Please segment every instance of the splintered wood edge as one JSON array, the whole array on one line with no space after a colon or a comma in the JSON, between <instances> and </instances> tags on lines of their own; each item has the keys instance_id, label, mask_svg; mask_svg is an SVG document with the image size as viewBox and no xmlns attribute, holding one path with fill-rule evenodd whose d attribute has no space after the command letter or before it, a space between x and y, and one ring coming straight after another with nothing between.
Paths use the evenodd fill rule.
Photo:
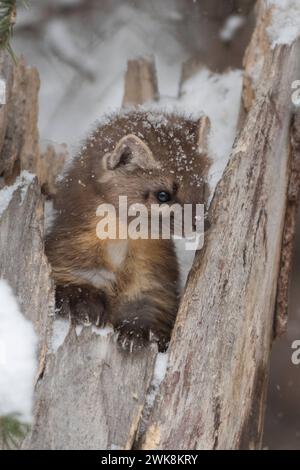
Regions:
<instances>
[{"instance_id":1,"label":"splintered wood edge","mask_svg":"<svg viewBox=\"0 0 300 470\"><path fill-rule=\"evenodd\" d=\"M141 58L134 60L129 60L127 64L127 69L125 77L124 95L122 105L124 107L141 105L148 102L159 100L159 94L156 69L154 60L147 58Z\"/></svg>"},{"instance_id":2,"label":"splintered wood edge","mask_svg":"<svg viewBox=\"0 0 300 470\"><path fill-rule=\"evenodd\" d=\"M36 173L39 156L39 138L37 125L38 113L38 94L40 85L38 71L33 67L28 67L23 58L19 59L17 64L13 64L11 58L7 56L5 51L0 51L1 59L1 74L6 80L6 104L1 107L0 114L1 133L0 137L1 161L0 170L6 184L12 184L22 169Z\"/></svg>"},{"instance_id":3,"label":"splintered wood edge","mask_svg":"<svg viewBox=\"0 0 300 470\"><path fill-rule=\"evenodd\" d=\"M288 319L288 301L290 280L292 268L294 243L296 234L296 226L299 201L300 185L300 174L299 161L300 147L299 143L300 139L300 126L299 111L295 111L295 115L290 130L290 176L285 219L282 241L282 250L280 264L280 270L278 280L274 318L274 340L286 332ZM242 95L238 128L241 129L245 121L247 115L255 101L257 90L264 71L264 64L266 56L271 46L267 31L268 26L271 24L273 7L267 7L265 0L258 0L256 7L257 21L255 29L249 45L246 51L244 59L244 71Z\"/></svg>"},{"instance_id":4,"label":"splintered wood edge","mask_svg":"<svg viewBox=\"0 0 300 470\"><path fill-rule=\"evenodd\" d=\"M286 332L288 319L289 291L290 280L292 269L298 209L299 205L300 185L300 111L296 110L291 124L290 133L290 171L285 220L282 242L282 250L280 264L280 271L278 281L274 325L274 338L278 337Z\"/></svg>"}]
</instances>

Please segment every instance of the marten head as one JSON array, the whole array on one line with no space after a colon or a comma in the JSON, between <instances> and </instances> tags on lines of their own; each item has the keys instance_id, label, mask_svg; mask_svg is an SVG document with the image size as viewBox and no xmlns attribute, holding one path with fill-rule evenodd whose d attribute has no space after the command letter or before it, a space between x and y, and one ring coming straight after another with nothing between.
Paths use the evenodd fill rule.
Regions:
<instances>
[{"instance_id":1,"label":"marten head","mask_svg":"<svg viewBox=\"0 0 300 470\"><path fill-rule=\"evenodd\" d=\"M180 115L145 111L141 109L117 115L104 125L98 127L94 133L89 137L75 165L75 173L71 175L73 183L80 179L77 189L84 198L88 188L93 188L93 203L97 205L104 202L118 208L119 196L127 196L128 206L136 204L143 204L150 210L152 205L193 204L206 204L208 196L207 174L209 166L209 160L199 147L199 122L187 118Z\"/></svg>"}]
</instances>

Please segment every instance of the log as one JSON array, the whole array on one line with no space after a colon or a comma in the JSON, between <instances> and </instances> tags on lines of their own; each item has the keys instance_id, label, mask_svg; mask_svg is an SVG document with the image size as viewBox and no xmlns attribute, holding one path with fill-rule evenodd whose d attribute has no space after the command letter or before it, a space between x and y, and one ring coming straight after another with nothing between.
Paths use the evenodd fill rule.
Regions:
<instances>
[{"instance_id":1,"label":"log","mask_svg":"<svg viewBox=\"0 0 300 470\"><path fill-rule=\"evenodd\" d=\"M70 157L67 146L63 144L64 145L54 147L53 145L48 145L45 151L41 152L37 167L37 172L42 191L49 198L53 199L57 191L57 179L63 172L63 170Z\"/></svg>"},{"instance_id":2,"label":"log","mask_svg":"<svg viewBox=\"0 0 300 470\"><path fill-rule=\"evenodd\" d=\"M1 51L0 56L1 75L6 79L7 103L0 107L0 171L7 202L6 207L2 207L0 215L0 276L8 281L20 302L20 309L28 319L32 321L40 341L39 353L40 357L40 368L42 370L46 352L47 337L49 329L50 316L54 314L54 288L50 276L50 268L44 253L44 199L41 193L38 181L28 170L35 172L39 159L39 148L37 122L38 114L38 101L39 79L36 69L26 66L24 59L20 59L15 66L9 54ZM20 170L26 170L20 176Z\"/></svg>"},{"instance_id":3,"label":"log","mask_svg":"<svg viewBox=\"0 0 300 470\"><path fill-rule=\"evenodd\" d=\"M49 145L44 153L40 153L39 144L38 121L38 96L40 84L38 72L34 67L27 67L24 58L19 59L15 67L8 53L0 51L0 75L6 82L6 93L7 97L5 105L0 106L0 175L3 179L1 186L13 183L16 178L22 170L26 170L37 175L40 185L48 197L56 194L56 178L61 172L69 156L67 148L62 146L56 151L54 147Z\"/></svg>"},{"instance_id":4,"label":"log","mask_svg":"<svg viewBox=\"0 0 300 470\"><path fill-rule=\"evenodd\" d=\"M159 96L156 72L154 61L148 58L142 58L135 60L128 60L127 69L125 79L125 87L122 107L134 106L157 100Z\"/></svg>"},{"instance_id":5,"label":"log","mask_svg":"<svg viewBox=\"0 0 300 470\"><path fill-rule=\"evenodd\" d=\"M147 391L150 387L157 350L156 346L150 346L137 355L130 354L126 355L117 348L114 332L104 336L99 336L90 328L84 328L78 337L73 326L58 351L48 354L42 380L38 383L36 393L35 422L31 432L24 441L23 448L30 449L130 449L133 444L137 429L146 400Z\"/></svg>"},{"instance_id":6,"label":"log","mask_svg":"<svg viewBox=\"0 0 300 470\"><path fill-rule=\"evenodd\" d=\"M274 334L274 338L280 336L286 332L288 316L288 297L294 247L297 214L299 201L300 182L299 141L299 111L294 116L290 131L290 168L289 187L287 193L287 203L281 253L280 270L278 281L275 311ZM263 59L268 53L270 47L267 29L272 20L272 9L268 7L264 1L258 1L256 7L256 13L258 18L257 25L245 54L244 61L244 67L243 88L240 115L239 124L241 128L247 115L255 100L260 81L269 79L266 74L265 76L263 67L264 63ZM291 89L291 82L286 85Z\"/></svg>"},{"instance_id":7,"label":"log","mask_svg":"<svg viewBox=\"0 0 300 470\"><path fill-rule=\"evenodd\" d=\"M33 324L40 340L39 353L40 372L42 371L47 350L47 340L51 322L51 318L54 314L54 290L50 275L50 268L45 255L43 238L44 232L44 219L43 215L44 199L41 193L37 178L24 171L12 187L2 190L11 192L11 198L6 208L0 216L0 277L8 281L20 303L20 308L23 313Z\"/></svg>"},{"instance_id":8,"label":"log","mask_svg":"<svg viewBox=\"0 0 300 470\"><path fill-rule=\"evenodd\" d=\"M197 255L181 305L169 349L168 368L152 411L147 429L138 445L144 449L219 449L260 448L262 435L269 360L273 336L274 314L289 183L291 171L290 146L290 125L293 114L291 99L291 83L300 75L299 64L300 42L296 41L290 46L277 46L273 51L269 44L262 57L261 77L223 177L218 185L211 205L209 218L212 225L203 250ZM262 24L264 17L258 16L257 29L267 28L267 23Z\"/></svg>"}]
</instances>

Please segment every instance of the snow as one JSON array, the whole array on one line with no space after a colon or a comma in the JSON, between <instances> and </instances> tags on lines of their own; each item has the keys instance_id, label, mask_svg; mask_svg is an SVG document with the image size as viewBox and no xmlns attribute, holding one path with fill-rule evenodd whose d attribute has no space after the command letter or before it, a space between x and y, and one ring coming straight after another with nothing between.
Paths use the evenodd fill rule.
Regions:
<instances>
[{"instance_id":1,"label":"snow","mask_svg":"<svg viewBox=\"0 0 300 470\"><path fill-rule=\"evenodd\" d=\"M112 326L111 325L107 325L104 327L97 327L94 325L92 325L92 332L99 336L103 337L107 337L115 332Z\"/></svg>"},{"instance_id":2,"label":"snow","mask_svg":"<svg viewBox=\"0 0 300 470\"><path fill-rule=\"evenodd\" d=\"M180 17L176 9L171 11L159 5L160 12L156 12L156 5L150 5L146 11L127 4L114 7L113 14L107 14L106 10L96 9L94 17L89 17L89 30L82 23L82 18L73 16L59 20L54 18L44 23L42 37L37 41L30 40L27 35L18 35L18 27L27 22L34 21L31 4L30 12L20 8L17 26L13 41L15 52L24 54L28 62L37 66L41 77L39 126L41 138L60 143L65 142L76 151L76 147L80 139L84 138L92 123L105 113L109 113L121 105L123 95L124 77L128 59L149 55L155 56L160 90L162 94L176 95L181 73L181 63L189 57L187 53L176 37L175 27ZM34 12L38 16L43 14L43 5L34 0ZM166 22L174 24L174 28L166 27Z\"/></svg>"},{"instance_id":3,"label":"snow","mask_svg":"<svg viewBox=\"0 0 300 470\"><path fill-rule=\"evenodd\" d=\"M289 45L300 36L300 4L299 0L267 0L267 6L272 7L272 20L271 24L268 28L268 33L273 47L280 44L287 44Z\"/></svg>"},{"instance_id":4,"label":"snow","mask_svg":"<svg viewBox=\"0 0 300 470\"><path fill-rule=\"evenodd\" d=\"M35 375L37 370L37 360L36 355L37 339L32 324L21 314L18 304L10 286L4 279L0 279L0 416L15 415L22 422L30 423L32 418L32 408L34 384Z\"/></svg>"},{"instance_id":5,"label":"snow","mask_svg":"<svg viewBox=\"0 0 300 470\"><path fill-rule=\"evenodd\" d=\"M12 198L15 191L21 188L21 200L20 204L22 204L26 191L27 186L32 182L35 176L27 171L25 169L21 174L16 180L13 185L4 187L0 192L0 217L8 206Z\"/></svg>"},{"instance_id":6,"label":"snow","mask_svg":"<svg viewBox=\"0 0 300 470\"><path fill-rule=\"evenodd\" d=\"M190 250L186 250L186 239L174 239L176 254L179 265L180 279L180 290L182 293L186 284L187 277L192 266L194 259L195 255L195 251Z\"/></svg>"},{"instance_id":7,"label":"snow","mask_svg":"<svg viewBox=\"0 0 300 470\"><path fill-rule=\"evenodd\" d=\"M156 357L153 375L149 390L146 397L142 423L141 424L141 433L143 433L143 430L148 419L152 408L154 404L157 394L158 394L160 385L164 378L167 370L168 360L168 353L166 352L164 353L158 353Z\"/></svg>"},{"instance_id":8,"label":"snow","mask_svg":"<svg viewBox=\"0 0 300 470\"><path fill-rule=\"evenodd\" d=\"M230 15L226 20L220 32L220 39L224 42L228 42L232 40L235 36L238 31L245 23L246 19L244 16L240 15Z\"/></svg>"},{"instance_id":9,"label":"snow","mask_svg":"<svg viewBox=\"0 0 300 470\"><path fill-rule=\"evenodd\" d=\"M109 324L103 327L98 327L94 325L88 324L84 324L86 325L76 325L76 332L77 336L80 336L84 328L92 326L91 327L92 332L96 334L98 336L105 338L112 334L114 334L114 330L112 326Z\"/></svg>"},{"instance_id":10,"label":"snow","mask_svg":"<svg viewBox=\"0 0 300 470\"><path fill-rule=\"evenodd\" d=\"M68 33L66 29L65 21L61 20L54 20L49 23L46 31L45 38L49 46L55 54L66 62L66 63L71 65L82 73L90 81L94 80L96 72L93 56L86 55L84 62L78 52L78 50L71 34ZM63 42L63 48L61 47Z\"/></svg>"},{"instance_id":11,"label":"snow","mask_svg":"<svg viewBox=\"0 0 300 470\"><path fill-rule=\"evenodd\" d=\"M57 316L53 323L51 342L51 352L56 353L61 345L63 344L69 332L70 328L70 321ZM100 328L93 325L91 327L93 333L104 338L109 336L109 335L114 333L113 327L110 324ZM85 326L81 324L77 324L75 329L77 336L81 336L80 335L85 327ZM91 325L86 325L87 328Z\"/></svg>"},{"instance_id":12,"label":"snow","mask_svg":"<svg viewBox=\"0 0 300 470\"><path fill-rule=\"evenodd\" d=\"M242 87L242 70L233 70L220 74L214 73L204 68L183 84L181 96L178 98L162 97L158 103L153 103L147 107L149 109L181 113L189 116L193 119L197 119L203 115L207 115L210 119L211 123L211 131L209 137L209 153L212 160L212 164L209 175L209 182L212 197L216 185L221 177L230 156L236 133L236 129L239 112Z\"/></svg>"},{"instance_id":13,"label":"snow","mask_svg":"<svg viewBox=\"0 0 300 470\"><path fill-rule=\"evenodd\" d=\"M157 390L165 376L167 370L168 358L168 354L166 353L158 353L155 363L154 370L152 385Z\"/></svg>"},{"instance_id":14,"label":"snow","mask_svg":"<svg viewBox=\"0 0 300 470\"><path fill-rule=\"evenodd\" d=\"M58 317L54 320L52 328L51 347L51 351L55 353L64 342L66 338L70 328L70 321L59 317Z\"/></svg>"},{"instance_id":15,"label":"snow","mask_svg":"<svg viewBox=\"0 0 300 470\"><path fill-rule=\"evenodd\" d=\"M75 329L77 337L80 336L84 328L84 325L83 324L80 324L76 325Z\"/></svg>"},{"instance_id":16,"label":"snow","mask_svg":"<svg viewBox=\"0 0 300 470\"><path fill-rule=\"evenodd\" d=\"M242 72L239 70L233 70L223 74L213 74L208 70L204 69L194 76L184 84L181 102L187 112L193 115L201 111L211 119L211 130L209 138L209 151L210 155L213 159L213 163L210 173L210 185L213 190L216 184L220 178L228 161L236 133L236 128L239 112L242 87Z\"/></svg>"},{"instance_id":17,"label":"snow","mask_svg":"<svg viewBox=\"0 0 300 470\"><path fill-rule=\"evenodd\" d=\"M177 98L162 96L159 102L151 103L139 107L147 113L147 120L158 127L162 124L158 113L161 112L161 120L165 119L164 112L173 112L187 116L192 119L196 120L205 115L209 117L211 122L211 129L208 142L209 152L212 162L208 178L212 196L215 188L228 162L236 134L236 128L239 114L242 85L242 70L232 70L221 74L213 73L209 70L204 68L183 84L181 96ZM129 113L131 109L119 110L123 114ZM106 122L106 117L100 120L101 125Z\"/></svg>"}]
</instances>

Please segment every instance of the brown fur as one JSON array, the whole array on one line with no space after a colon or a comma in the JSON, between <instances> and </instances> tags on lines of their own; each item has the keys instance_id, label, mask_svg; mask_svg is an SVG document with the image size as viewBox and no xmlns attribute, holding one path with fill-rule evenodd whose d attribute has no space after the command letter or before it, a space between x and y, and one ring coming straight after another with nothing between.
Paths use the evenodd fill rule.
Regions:
<instances>
[{"instance_id":1,"label":"brown fur","mask_svg":"<svg viewBox=\"0 0 300 470\"><path fill-rule=\"evenodd\" d=\"M147 113L141 109L113 117L108 123L98 127L87 140L80 153L75 159L60 186L55 204L58 214L46 242L46 251L52 266L54 278L58 287L58 301L65 297L71 300L73 314L81 317L82 308L88 305L94 322L101 324L109 320L119 332L119 342L127 349L133 347L137 349L150 338L158 341L160 349L164 349L168 343L177 312L179 300L178 286L179 276L176 256L172 240L130 240L123 242L116 240L99 240L95 230L99 219L96 215L96 208L103 202L117 206L119 195L127 195L128 205L138 202L150 207L152 203L158 203L155 195L157 191L166 190L172 194L172 203L205 203L207 196L205 179L209 165L208 159L199 155L197 146L198 132L198 122L170 114ZM109 278L108 283L97 290L94 285L100 273ZM115 253L119 250L124 251L123 257L115 262ZM119 143L125 137L126 146ZM99 315L97 315L97 302L99 306Z\"/></svg>"}]
</instances>

